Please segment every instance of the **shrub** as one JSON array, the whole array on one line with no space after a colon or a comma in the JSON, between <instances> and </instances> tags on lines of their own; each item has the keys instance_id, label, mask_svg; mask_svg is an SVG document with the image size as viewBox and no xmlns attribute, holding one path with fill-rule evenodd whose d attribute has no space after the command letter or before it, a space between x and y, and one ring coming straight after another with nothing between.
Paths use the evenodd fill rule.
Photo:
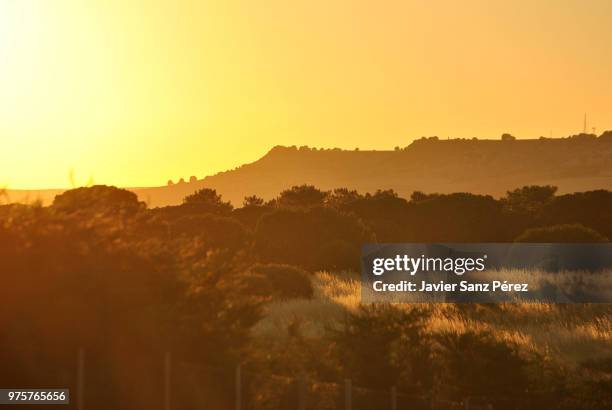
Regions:
<instances>
[{"instance_id":1,"label":"shrub","mask_svg":"<svg viewBox=\"0 0 612 410\"><path fill-rule=\"evenodd\" d=\"M306 207L319 206L323 205L325 200L329 193L322 191L311 185L301 185L299 186L294 186L291 188L281 192L277 200L279 205L285 207Z\"/></svg>"},{"instance_id":2,"label":"shrub","mask_svg":"<svg viewBox=\"0 0 612 410\"><path fill-rule=\"evenodd\" d=\"M587 243L591 243L610 242L607 238L592 229L579 224L566 224L547 227L534 228L528 229L516 238L515 242L550 243L574 243L578 242Z\"/></svg>"},{"instance_id":3,"label":"shrub","mask_svg":"<svg viewBox=\"0 0 612 410\"><path fill-rule=\"evenodd\" d=\"M308 272L296 267L290 265L274 264L256 264L250 268L248 272L242 277L243 284L249 294L256 296L269 297L276 299L311 298L313 294L313 289Z\"/></svg>"},{"instance_id":4,"label":"shrub","mask_svg":"<svg viewBox=\"0 0 612 410\"><path fill-rule=\"evenodd\" d=\"M516 212L530 212L534 213L539 212L544 205L551 202L554 198L557 188L557 187L548 185L542 186L533 185L531 186L526 186L508 192L504 201L507 209Z\"/></svg>"},{"instance_id":5,"label":"shrub","mask_svg":"<svg viewBox=\"0 0 612 410\"><path fill-rule=\"evenodd\" d=\"M612 208L612 192L604 190L593 190L595 191L579 192L558 196L544 207L542 211L542 222L540 226L547 226L566 224L581 224L588 228L594 229L607 238L612 238Z\"/></svg>"},{"instance_id":6,"label":"shrub","mask_svg":"<svg viewBox=\"0 0 612 410\"><path fill-rule=\"evenodd\" d=\"M359 306L357 311L348 313L343 324L338 330L330 329L330 337L336 352L346 373L353 376L355 383L370 388L383 389L393 385L401 386L402 391L422 394L430 390L432 380L431 376L430 347L429 339L425 333L425 325L428 315L424 309L399 309L390 305Z\"/></svg>"},{"instance_id":7,"label":"shrub","mask_svg":"<svg viewBox=\"0 0 612 410\"><path fill-rule=\"evenodd\" d=\"M252 195L250 196L245 196L244 199L243 203L243 207L260 207L264 205L264 199L256 195Z\"/></svg>"},{"instance_id":8,"label":"shrub","mask_svg":"<svg viewBox=\"0 0 612 410\"><path fill-rule=\"evenodd\" d=\"M528 384L526 373L526 362L520 357L516 346L495 339L493 335L487 332L478 332L471 331L461 334L450 332L437 335L438 352L444 369L443 375L448 397L456 400L472 396L489 397L492 401L496 398L524 397Z\"/></svg>"},{"instance_id":9,"label":"shrub","mask_svg":"<svg viewBox=\"0 0 612 410\"><path fill-rule=\"evenodd\" d=\"M244 226L233 218L214 215L212 214L204 214L202 215L188 215L179 218L170 225L173 235L182 235L186 238L197 239L208 249L213 248L231 249L236 250L243 249L248 246L249 235Z\"/></svg>"},{"instance_id":10,"label":"shrub","mask_svg":"<svg viewBox=\"0 0 612 410\"><path fill-rule=\"evenodd\" d=\"M139 202L135 193L112 186L100 185L89 187L85 187L69 190L56 196L52 205L53 209L63 213L72 213L82 211L96 213L133 213L145 208L145 203Z\"/></svg>"},{"instance_id":11,"label":"shrub","mask_svg":"<svg viewBox=\"0 0 612 410\"><path fill-rule=\"evenodd\" d=\"M319 207L303 209L279 209L271 213L263 215L257 225L255 235L254 250L260 261L268 263L283 263L300 266L310 270L330 270L357 269L359 265L360 248L362 244L373 240L372 234L357 217L345 214L332 209ZM340 243L340 245L329 245L334 242ZM340 251L335 254L334 249Z\"/></svg>"},{"instance_id":12,"label":"shrub","mask_svg":"<svg viewBox=\"0 0 612 410\"><path fill-rule=\"evenodd\" d=\"M191 207L200 211L209 213L224 214L231 212L234 207L228 202L224 202L219 194L218 195L215 189L203 188L185 197L183 206Z\"/></svg>"}]
</instances>

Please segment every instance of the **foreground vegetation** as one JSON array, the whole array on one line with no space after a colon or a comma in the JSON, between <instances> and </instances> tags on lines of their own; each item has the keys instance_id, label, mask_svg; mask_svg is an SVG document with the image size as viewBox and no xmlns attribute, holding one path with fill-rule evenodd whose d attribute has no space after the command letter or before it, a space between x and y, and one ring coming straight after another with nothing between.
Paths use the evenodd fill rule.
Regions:
<instances>
[{"instance_id":1,"label":"foreground vegetation","mask_svg":"<svg viewBox=\"0 0 612 410\"><path fill-rule=\"evenodd\" d=\"M554 187L524 187L500 199L463 193L447 195L414 193L408 201L387 190L365 195L347 190L322 192L310 186L294 187L267 203L255 196L246 198L244 206L236 210L211 190L196 191L179 206L149 209L130 192L111 187L97 186L65 192L50 206L12 204L0 206L1 311L0 358L6 371L0 372L0 385L36 387L75 386L75 357L79 347L87 351L87 408L160 408L164 352L172 352L177 386L183 386L181 408L232 408L233 368L242 363L249 406L259 409L293 408L296 380L309 379L310 409L340 408L342 395L335 384L349 377L365 394L354 399L355 408L388 408L387 389L394 384L415 409L434 398L457 404L469 397L495 408L609 409L612 387L612 308L608 305L493 304L383 305L361 306L356 278L348 272L356 272L361 243L375 241L531 241L600 242L612 237L612 192L598 191L556 196Z\"/></svg>"},{"instance_id":2,"label":"foreground vegetation","mask_svg":"<svg viewBox=\"0 0 612 410\"><path fill-rule=\"evenodd\" d=\"M503 409L508 398L515 398L509 408L603 408L609 404L612 355L612 318L610 306L603 304L581 305L563 305L536 303L518 304L404 304L365 306L360 304L360 283L356 274L319 272L312 276L313 297L308 299L279 300L266 305L264 318L253 328L254 339L270 350L284 353L266 361L272 368L292 366L294 373L305 367L318 376L322 377L321 363L326 363L328 372L337 373L331 379L340 377L346 369L334 354L340 354L358 384L382 389L390 385L398 385L402 391L422 396L433 389L443 398L457 400L467 397L480 398Z\"/></svg>"}]
</instances>

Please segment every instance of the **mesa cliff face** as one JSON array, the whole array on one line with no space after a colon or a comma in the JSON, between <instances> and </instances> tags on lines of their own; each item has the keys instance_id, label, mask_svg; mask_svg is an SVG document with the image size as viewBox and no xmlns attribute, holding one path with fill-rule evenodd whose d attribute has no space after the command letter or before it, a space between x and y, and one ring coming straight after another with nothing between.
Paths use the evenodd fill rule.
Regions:
<instances>
[{"instance_id":1,"label":"mesa cliff face","mask_svg":"<svg viewBox=\"0 0 612 410\"><path fill-rule=\"evenodd\" d=\"M493 140L443 140L423 139L415 141L406 148L393 151L350 151L335 149L317 149L276 146L258 161L192 182L160 187L130 189L151 206L179 204L185 196L202 187L214 188L236 206L241 206L244 196L254 194L269 200L284 189L301 184L312 184L323 190L345 187L364 192L371 192L381 189L394 189L402 196L408 196L414 191L449 193L461 191L501 196L507 191L524 185L549 184L558 186L561 193L597 189L612 189L612 142L600 138L594 139L550 139L503 141Z\"/></svg>"}]
</instances>

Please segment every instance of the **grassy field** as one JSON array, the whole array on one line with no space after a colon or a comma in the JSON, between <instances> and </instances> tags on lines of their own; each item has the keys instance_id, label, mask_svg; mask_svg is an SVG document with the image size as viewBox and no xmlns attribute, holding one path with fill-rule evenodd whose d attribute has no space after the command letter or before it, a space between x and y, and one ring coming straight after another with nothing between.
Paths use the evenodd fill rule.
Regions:
<instances>
[{"instance_id":1,"label":"grassy field","mask_svg":"<svg viewBox=\"0 0 612 410\"><path fill-rule=\"evenodd\" d=\"M427 331L433 334L452 332L460 334L469 331L489 331L497 338L517 344L525 355L537 354L562 366L571 368L589 360L595 360L612 356L612 318L610 304L556 304L534 303L470 304L430 304L395 304L396 309L425 308L430 314L427 324ZM268 343L282 343L292 325L298 322L303 337L313 339L321 338L327 329L340 323L347 312L356 311L360 304L360 283L356 274L320 272L311 277L315 295L310 299L293 299L272 302L267 306L265 316L253 330L255 338Z\"/></svg>"}]
</instances>

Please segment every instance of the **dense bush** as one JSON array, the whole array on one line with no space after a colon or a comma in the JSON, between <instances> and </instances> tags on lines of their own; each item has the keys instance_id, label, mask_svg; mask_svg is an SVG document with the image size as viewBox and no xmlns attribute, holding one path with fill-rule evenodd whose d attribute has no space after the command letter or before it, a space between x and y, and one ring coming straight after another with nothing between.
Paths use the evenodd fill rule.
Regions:
<instances>
[{"instance_id":1,"label":"dense bush","mask_svg":"<svg viewBox=\"0 0 612 410\"><path fill-rule=\"evenodd\" d=\"M445 396L457 400L467 397L474 397L487 398L487 402L497 402L496 398L527 397L529 383L527 373L527 362L519 356L517 347L497 339L490 334L469 331L465 333L448 332L440 335L436 338L438 352L443 370L443 388L445 392ZM496 404L496 408L508 408L501 402Z\"/></svg>"},{"instance_id":2,"label":"dense bush","mask_svg":"<svg viewBox=\"0 0 612 410\"><path fill-rule=\"evenodd\" d=\"M79 188L67 191L57 196L54 200L52 206L53 209L63 213L86 212L93 213L97 212L110 213L125 213L132 214L144 208L146 204L139 202L137 196L132 192L114 187L99 185L88 188Z\"/></svg>"},{"instance_id":3,"label":"dense bush","mask_svg":"<svg viewBox=\"0 0 612 410\"><path fill-rule=\"evenodd\" d=\"M257 256L263 263L283 263L300 266L312 270L329 270L358 269L360 248L363 243L371 242L374 238L372 234L357 217L339 212L333 209L318 207L305 209L279 209L274 212L263 215L256 228L254 240L254 249Z\"/></svg>"},{"instance_id":4,"label":"dense bush","mask_svg":"<svg viewBox=\"0 0 612 410\"><path fill-rule=\"evenodd\" d=\"M254 264L240 279L246 293L254 296L267 297L278 300L296 298L311 298L313 294L313 288L311 282L309 273L296 267L288 265L270 264Z\"/></svg>"},{"instance_id":5,"label":"dense bush","mask_svg":"<svg viewBox=\"0 0 612 410\"><path fill-rule=\"evenodd\" d=\"M568 224L564 225L557 225L548 227L530 228L516 238L515 242L550 243L588 243L609 242L609 240L594 230L579 224Z\"/></svg>"},{"instance_id":6,"label":"dense bush","mask_svg":"<svg viewBox=\"0 0 612 410\"><path fill-rule=\"evenodd\" d=\"M382 389L395 385L400 386L403 391L421 394L427 393L433 384L429 341L423 330L427 315L423 309L402 310L388 305L361 306L357 312L348 314L342 326L330 334L335 351L346 374L352 375L356 384Z\"/></svg>"},{"instance_id":7,"label":"dense bush","mask_svg":"<svg viewBox=\"0 0 612 410\"><path fill-rule=\"evenodd\" d=\"M608 238L612 238L612 202L612 192L603 190L596 190L594 191L580 192L558 196L544 207L542 211L542 221L541 225L547 226L569 224L574 224L578 223L596 231Z\"/></svg>"},{"instance_id":8,"label":"dense bush","mask_svg":"<svg viewBox=\"0 0 612 410\"><path fill-rule=\"evenodd\" d=\"M224 202L219 194L218 195L215 189L203 188L185 197L184 200L183 206L199 212L218 214L226 214L232 211L233 207L230 202Z\"/></svg>"},{"instance_id":9,"label":"dense bush","mask_svg":"<svg viewBox=\"0 0 612 410\"><path fill-rule=\"evenodd\" d=\"M295 186L280 193L276 201L279 206L284 207L311 207L324 205L328 193L322 191L311 185L302 185L300 186Z\"/></svg>"}]
</instances>

